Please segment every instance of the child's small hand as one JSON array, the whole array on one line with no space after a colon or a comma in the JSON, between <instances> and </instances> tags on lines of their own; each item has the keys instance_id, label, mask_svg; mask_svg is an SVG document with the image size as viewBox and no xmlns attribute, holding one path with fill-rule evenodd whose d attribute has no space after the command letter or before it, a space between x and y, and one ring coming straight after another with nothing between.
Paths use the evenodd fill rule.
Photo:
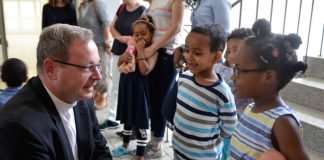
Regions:
<instances>
[{"instance_id":1,"label":"child's small hand","mask_svg":"<svg viewBox=\"0 0 324 160\"><path fill-rule=\"evenodd\" d=\"M120 56L120 61L123 62L127 62L125 63L131 62L134 56L133 56L127 52L126 52Z\"/></svg>"},{"instance_id":2,"label":"child's small hand","mask_svg":"<svg viewBox=\"0 0 324 160\"><path fill-rule=\"evenodd\" d=\"M146 44L145 40L142 39L142 40L137 41L136 46L137 51L140 52L144 52L144 49Z\"/></svg>"},{"instance_id":3,"label":"child's small hand","mask_svg":"<svg viewBox=\"0 0 324 160\"><path fill-rule=\"evenodd\" d=\"M128 54L127 58L126 56L126 61L124 62L131 63L133 61L134 61L135 58L134 55Z\"/></svg>"}]
</instances>

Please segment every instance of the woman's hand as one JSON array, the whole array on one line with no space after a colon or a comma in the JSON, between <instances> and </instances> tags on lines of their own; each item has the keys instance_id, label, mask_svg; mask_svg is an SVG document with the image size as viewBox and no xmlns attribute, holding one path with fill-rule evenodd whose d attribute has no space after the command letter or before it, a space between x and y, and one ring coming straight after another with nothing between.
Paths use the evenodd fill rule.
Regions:
<instances>
[{"instance_id":1,"label":"woman's hand","mask_svg":"<svg viewBox=\"0 0 324 160\"><path fill-rule=\"evenodd\" d=\"M132 38L131 36L120 36L115 38L122 43L123 43L127 44L128 40Z\"/></svg>"},{"instance_id":2,"label":"woman's hand","mask_svg":"<svg viewBox=\"0 0 324 160\"><path fill-rule=\"evenodd\" d=\"M145 53L147 57L149 57L153 56L156 52L157 51L153 49L151 45L150 47L146 47L144 50L144 54Z\"/></svg>"},{"instance_id":3,"label":"woman's hand","mask_svg":"<svg viewBox=\"0 0 324 160\"><path fill-rule=\"evenodd\" d=\"M104 48L105 52L109 55L111 54L111 47L109 43L106 43Z\"/></svg>"}]
</instances>

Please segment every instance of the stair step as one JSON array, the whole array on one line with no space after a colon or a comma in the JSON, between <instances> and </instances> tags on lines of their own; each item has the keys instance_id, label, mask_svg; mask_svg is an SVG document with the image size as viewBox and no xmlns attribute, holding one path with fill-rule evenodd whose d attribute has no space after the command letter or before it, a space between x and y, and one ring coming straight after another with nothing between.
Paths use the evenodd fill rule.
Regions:
<instances>
[{"instance_id":1,"label":"stair step","mask_svg":"<svg viewBox=\"0 0 324 160\"><path fill-rule=\"evenodd\" d=\"M320 111L294 103L293 102L285 101L287 105L291 106L294 110L296 114L297 117L302 121L306 123L310 124L323 130L324 130L324 112Z\"/></svg>"},{"instance_id":2,"label":"stair step","mask_svg":"<svg viewBox=\"0 0 324 160\"><path fill-rule=\"evenodd\" d=\"M307 106L310 108L319 110L324 112L324 97L323 99L324 91L324 80L310 77L306 77L304 78L297 78L292 80L280 93L284 99L294 103L299 104L303 106Z\"/></svg>"},{"instance_id":3,"label":"stair step","mask_svg":"<svg viewBox=\"0 0 324 160\"><path fill-rule=\"evenodd\" d=\"M296 78L292 80L293 82L302 84L310 87L317 88L323 90L324 90L324 80L312 77L305 77L303 78Z\"/></svg>"},{"instance_id":4,"label":"stair step","mask_svg":"<svg viewBox=\"0 0 324 160\"><path fill-rule=\"evenodd\" d=\"M291 106L294 110L296 114L296 115L301 122L303 127L303 140L306 147L310 155L312 160L318 160L323 159L324 155L323 150L324 152L324 112L304 106L287 101L286 100L287 105Z\"/></svg>"},{"instance_id":5,"label":"stair step","mask_svg":"<svg viewBox=\"0 0 324 160\"><path fill-rule=\"evenodd\" d=\"M308 56L307 59L308 68L306 72L306 76L311 77L312 77L320 79L324 79L324 58L322 57L320 57Z\"/></svg>"}]
</instances>

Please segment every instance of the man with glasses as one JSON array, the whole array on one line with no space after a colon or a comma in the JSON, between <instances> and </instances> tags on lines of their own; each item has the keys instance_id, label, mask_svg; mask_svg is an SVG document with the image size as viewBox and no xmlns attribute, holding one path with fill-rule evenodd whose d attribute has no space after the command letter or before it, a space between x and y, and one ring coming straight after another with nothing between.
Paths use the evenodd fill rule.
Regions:
<instances>
[{"instance_id":1,"label":"man with glasses","mask_svg":"<svg viewBox=\"0 0 324 160\"><path fill-rule=\"evenodd\" d=\"M70 160L111 159L109 148L106 145L106 141L100 132L98 126L98 122L94 110L94 103L92 97L94 86L101 78L100 72L101 66L97 46L93 40L93 36L90 30L64 24L58 24L45 28L42 32L37 48L37 76L30 79L20 92L9 101L0 112L0 159L51 159Z\"/></svg>"}]
</instances>

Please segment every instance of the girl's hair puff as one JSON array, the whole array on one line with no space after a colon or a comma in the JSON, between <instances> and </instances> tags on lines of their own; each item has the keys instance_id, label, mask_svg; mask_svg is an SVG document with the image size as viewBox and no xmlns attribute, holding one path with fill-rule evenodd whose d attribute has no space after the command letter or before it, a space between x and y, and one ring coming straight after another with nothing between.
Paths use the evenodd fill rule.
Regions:
<instances>
[{"instance_id":1,"label":"girl's hair puff","mask_svg":"<svg viewBox=\"0 0 324 160\"><path fill-rule=\"evenodd\" d=\"M225 47L227 36L226 32L224 30L220 25L216 24L206 24L204 25L195 27L189 32L193 32L201 34L209 37L210 41L210 51L213 52L218 51L223 52Z\"/></svg>"},{"instance_id":2,"label":"girl's hair puff","mask_svg":"<svg viewBox=\"0 0 324 160\"><path fill-rule=\"evenodd\" d=\"M271 24L267 20L263 19L259 19L253 25L252 29L255 35L246 39L245 44L251 49L252 55L254 59L260 68L264 70L274 70L277 72L277 76L278 84L277 89L278 91L285 87L292 79L296 73L301 72L305 72L307 68L307 64L297 60L297 56L295 50L299 48L299 46L302 42L300 37L298 35L294 34L285 35L281 34L273 34L271 31Z\"/></svg>"},{"instance_id":3,"label":"girl's hair puff","mask_svg":"<svg viewBox=\"0 0 324 160\"><path fill-rule=\"evenodd\" d=\"M141 17L133 23L133 28L136 24L141 23L146 24L148 27L151 33L154 33L155 29L155 24L154 26L153 18L151 16L147 15L144 15Z\"/></svg>"}]
</instances>

